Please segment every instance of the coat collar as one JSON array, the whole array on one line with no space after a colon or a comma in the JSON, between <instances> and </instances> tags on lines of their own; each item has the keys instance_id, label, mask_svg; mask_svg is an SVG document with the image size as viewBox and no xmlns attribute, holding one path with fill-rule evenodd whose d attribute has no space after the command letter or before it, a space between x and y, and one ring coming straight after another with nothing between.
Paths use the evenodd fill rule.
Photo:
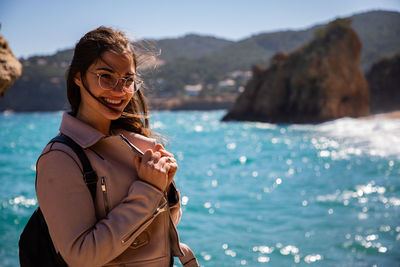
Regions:
<instances>
[{"instance_id":1,"label":"coat collar","mask_svg":"<svg viewBox=\"0 0 400 267\"><path fill-rule=\"evenodd\" d=\"M61 124L59 129L62 134L66 135L75 141L79 145L83 148L87 148L93 145L106 136L100 132L87 124L81 121L75 117L68 113L64 113L63 115Z\"/></svg>"}]
</instances>

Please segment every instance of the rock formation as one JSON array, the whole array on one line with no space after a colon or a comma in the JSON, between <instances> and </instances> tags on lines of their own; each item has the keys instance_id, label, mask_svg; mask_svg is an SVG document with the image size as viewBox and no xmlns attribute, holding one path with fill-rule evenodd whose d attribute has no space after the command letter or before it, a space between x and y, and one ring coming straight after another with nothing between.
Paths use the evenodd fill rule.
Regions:
<instances>
[{"instance_id":1,"label":"rock formation","mask_svg":"<svg viewBox=\"0 0 400 267\"><path fill-rule=\"evenodd\" d=\"M12 86L15 80L21 75L22 71L22 66L18 59L13 55L11 50L7 42L1 34L0 36L0 97L4 95L5 91Z\"/></svg>"},{"instance_id":2,"label":"rock formation","mask_svg":"<svg viewBox=\"0 0 400 267\"><path fill-rule=\"evenodd\" d=\"M370 106L372 113L379 113L388 112L396 110L400 110L400 53L391 58L380 61L374 64L371 69L366 75L370 88L370 93L371 97Z\"/></svg>"},{"instance_id":3,"label":"rock formation","mask_svg":"<svg viewBox=\"0 0 400 267\"><path fill-rule=\"evenodd\" d=\"M350 19L337 19L329 24L323 29L317 31L313 40L299 49L289 54L278 53L271 59L269 68L264 70L259 66L253 67L253 76L246 85L245 90L238 98L234 106L222 120L238 120L261 121L291 123L309 123L320 122L346 116L355 117L369 115L369 91L367 82L360 69L361 43L355 31L350 28Z\"/></svg>"}]
</instances>

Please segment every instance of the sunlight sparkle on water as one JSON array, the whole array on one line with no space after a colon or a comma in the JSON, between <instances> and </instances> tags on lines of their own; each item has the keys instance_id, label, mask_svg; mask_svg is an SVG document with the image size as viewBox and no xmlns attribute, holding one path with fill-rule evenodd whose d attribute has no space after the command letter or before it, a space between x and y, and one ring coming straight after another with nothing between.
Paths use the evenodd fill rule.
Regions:
<instances>
[{"instance_id":1,"label":"sunlight sparkle on water","mask_svg":"<svg viewBox=\"0 0 400 267\"><path fill-rule=\"evenodd\" d=\"M258 257L258 262L263 263L271 261L270 260L270 258L265 256L262 256Z\"/></svg>"},{"instance_id":2,"label":"sunlight sparkle on water","mask_svg":"<svg viewBox=\"0 0 400 267\"><path fill-rule=\"evenodd\" d=\"M280 250L280 253L283 255L296 254L300 251L299 250L298 248L294 246L289 245L285 247Z\"/></svg>"},{"instance_id":3,"label":"sunlight sparkle on water","mask_svg":"<svg viewBox=\"0 0 400 267\"><path fill-rule=\"evenodd\" d=\"M256 252L258 251L263 254L269 254L273 252L274 251L274 247L262 246L255 246L254 248L253 246L253 251Z\"/></svg>"},{"instance_id":4,"label":"sunlight sparkle on water","mask_svg":"<svg viewBox=\"0 0 400 267\"><path fill-rule=\"evenodd\" d=\"M315 255L307 255L304 259L305 262L308 263L316 262L317 261L322 260L322 256L318 254L313 254Z\"/></svg>"},{"instance_id":5,"label":"sunlight sparkle on water","mask_svg":"<svg viewBox=\"0 0 400 267\"><path fill-rule=\"evenodd\" d=\"M236 257L236 252L232 250L229 250L229 249L225 251L225 254L231 256L232 257Z\"/></svg>"},{"instance_id":6,"label":"sunlight sparkle on water","mask_svg":"<svg viewBox=\"0 0 400 267\"><path fill-rule=\"evenodd\" d=\"M389 232L391 229L392 228L388 225L383 225L379 227L379 231L384 232Z\"/></svg>"},{"instance_id":7,"label":"sunlight sparkle on water","mask_svg":"<svg viewBox=\"0 0 400 267\"><path fill-rule=\"evenodd\" d=\"M151 124L151 128L154 129L160 130L161 128L161 130L165 129L165 125L160 121L155 121L155 122Z\"/></svg>"},{"instance_id":8,"label":"sunlight sparkle on water","mask_svg":"<svg viewBox=\"0 0 400 267\"><path fill-rule=\"evenodd\" d=\"M234 143L230 143L226 145L227 148L231 150L234 150L236 148L236 144Z\"/></svg>"},{"instance_id":9,"label":"sunlight sparkle on water","mask_svg":"<svg viewBox=\"0 0 400 267\"><path fill-rule=\"evenodd\" d=\"M194 128L195 131L198 132L202 132L203 131L203 127L200 125L196 125Z\"/></svg>"},{"instance_id":10,"label":"sunlight sparkle on water","mask_svg":"<svg viewBox=\"0 0 400 267\"><path fill-rule=\"evenodd\" d=\"M18 206L20 205L24 206L28 208L31 206L35 206L37 203L36 199L30 198L32 199L28 199L23 196L19 196L12 199L10 199L9 202L10 205L14 205Z\"/></svg>"},{"instance_id":11,"label":"sunlight sparkle on water","mask_svg":"<svg viewBox=\"0 0 400 267\"><path fill-rule=\"evenodd\" d=\"M241 156L239 159L239 160L241 164L245 164L247 160L247 157L245 156Z\"/></svg>"},{"instance_id":12,"label":"sunlight sparkle on water","mask_svg":"<svg viewBox=\"0 0 400 267\"><path fill-rule=\"evenodd\" d=\"M187 205L188 201L189 201L189 197L185 196L183 196L182 199L182 205Z\"/></svg>"}]
</instances>

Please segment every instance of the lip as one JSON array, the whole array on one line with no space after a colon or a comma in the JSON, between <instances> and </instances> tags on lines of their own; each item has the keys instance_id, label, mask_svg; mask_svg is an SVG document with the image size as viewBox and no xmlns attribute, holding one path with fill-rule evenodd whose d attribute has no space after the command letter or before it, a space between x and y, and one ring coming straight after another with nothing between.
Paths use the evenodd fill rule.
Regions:
<instances>
[{"instance_id":1,"label":"lip","mask_svg":"<svg viewBox=\"0 0 400 267\"><path fill-rule=\"evenodd\" d=\"M113 108L117 108L123 105L124 101L124 99L120 98L113 98L105 97L101 97L102 101L107 105Z\"/></svg>"}]
</instances>

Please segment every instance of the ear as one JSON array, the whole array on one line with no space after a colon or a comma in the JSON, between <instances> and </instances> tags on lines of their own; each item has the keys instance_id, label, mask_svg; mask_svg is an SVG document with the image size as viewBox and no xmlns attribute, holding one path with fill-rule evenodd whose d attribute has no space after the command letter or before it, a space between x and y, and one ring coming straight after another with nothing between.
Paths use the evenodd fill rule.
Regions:
<instances>
[{"instance_id":1,"label":"ear","mask_svg":"<svg viewBox=\"0 0 400 267\"><path fill-rule=\"evenodd\" d=\"M81 74L80 72L79 72L75 74L74 79L75 84L79 86L79 87L83 87L82 83Z\"/></svg>"}]
</instances>

